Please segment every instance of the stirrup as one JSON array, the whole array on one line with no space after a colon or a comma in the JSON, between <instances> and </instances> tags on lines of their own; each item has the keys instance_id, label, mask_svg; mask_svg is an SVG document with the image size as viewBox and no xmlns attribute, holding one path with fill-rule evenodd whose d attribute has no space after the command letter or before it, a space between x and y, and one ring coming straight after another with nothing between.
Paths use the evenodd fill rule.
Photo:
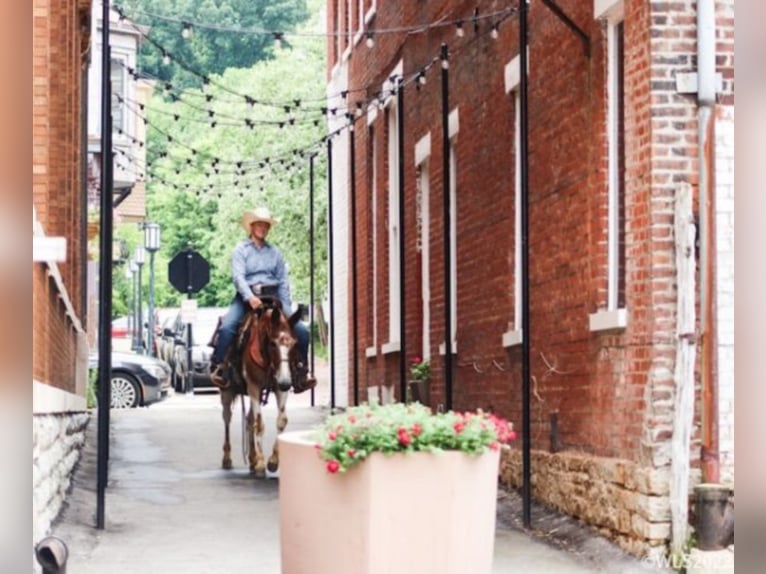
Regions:
<instances>
[{"instance_id":1,"label":"stirrup","mask_svg":"<svg viewBox=\"0 0 766 574\"><path fill-rule=\"evenodd\" d=\"M230 381L224 377L224 363L222 363L217 365L210 375L211 382L217 387L222 390L228 389L231 385Z\"/></svg>"}]
</instances>

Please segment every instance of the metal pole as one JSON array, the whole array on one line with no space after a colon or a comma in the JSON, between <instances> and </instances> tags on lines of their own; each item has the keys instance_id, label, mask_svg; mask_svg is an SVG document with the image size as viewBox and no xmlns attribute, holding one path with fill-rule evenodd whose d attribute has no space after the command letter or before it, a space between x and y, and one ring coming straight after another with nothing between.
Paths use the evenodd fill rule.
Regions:
<instances>
[{"instance_id":1,"label":"metal pole","mask_svg":"<svg viewBox=\"0 0 766 574\"><path fill-rule=\"evenodd\" d=\"M309 231L310 253L310 296L309 315L310 353L310 369L313 376L315 376L314 320L315 290L315 255L314 202L314 156L313 152L309 157ZM310 390L310 405L315 407L315 387Z\"/></svg>"},{"instance_id":2,"label":"metal pole","mask_svg":"<svg viewBox=\"0 0 766 574\"><path fill-rule=\"evenodd\" d=\"M520 177L521 271L522 325L522 472L523 479L522 488L522 513L524 528L531 528L531 442L530 381L530 343L531 339L530 326L529 283L529 239L528 196L528 127L527 60L527 19L528 15L527 0L519 0L519 14L520 18L519 39L520 82L519 86L520 106Z\"/></svg>"},{"instance_id":3,"label":"metal pole","mask_svg":"<svg viewBox=\"0 0 766 574\"><path fill-rule=\"evenodd\" d=\"M442 105L443 183L443 246L444 268L444 308L445 330L445 406L448 411L452 409L453 382L452 339L452 310L451 306L452 292L451 229L451 205L450 196L451 180L449 126L449 72L448 49L447 44L442 44L441 48L442 80Z\"/></svg>"},{"instance_id":4,"label":"metal pole","mask_svg":"<svg viewBox=\"0 0 766 574\"><path fill-rule=\"evenodd\" d=\"M109 39L110 29L109 17L110 13L110 0L103 0L102 23L102 52L101 135L101 157L102 163L100 187L100 207L101 211L99 285L99 364L98 409L97 470L97 494L96 525L97 529L105 529L105 491L108 479L108 463L109 423L111 392L111 323L112 301L113 184L112 164L111 87L110 82L111 72Z\"/></svg>"},{"instance_id":5,"label":"metal pole","mask_svg":"<svg viewBox=\"0 0 766 574\"><path fill-rule=\"evenodd\" d=\"M186 358L187 364L185 386L185 394L193 394L194 390L192 374L193 370L192 359L193 331L192 333L193 326L191 322L187 324L187 331ZM191 243L187 243L187 299L192 299L193 294L191 282L192 280L192 274L193 248Z\"/></svg>"},{"instance_id":6,"label":"metal pole","mask_svg":"<svg viewBox=\"0 0 766 574\"><path fill-rule=\"evenodd\" d=\"M330 365L330 403L331 409L334 409L336 404L335 397L335 337L334 286L334 259L333 236L333 184L332 171L333 167L332 160L332 142L330 138L327 139L327 154L328 158L327 165L328 195L328 245L329 267L329 294L330 316L330 356L331 360Z\"/></svg>"},{"instance_id":7,"label":"metal pole","mask_svg":"<svg viewBox=\"0 0 766 574\"><path fill-rule=\"evenodd\" d=\"M358 303L358 277L356 261L357 261L357 231L356 222L357 218L356 207L356 180L355 157L355 133L353 123L353 115L350 113L349 118L350 123L349 136L350 174L351 240L352 262L355 263L351 265L352 281L352 307L353 325L352 329L353 351L353 395L354 405L359 405L359 375L358 330L358 315L357 311Z\"/></svg>"},{"instance_id":8,"label":"metal pole","mask_svg":"<svg viewBox=\"0 0 766 574\"><path fill-rule=\"evenodd\" d=\"M153 248L150 252L150 273L149 296L149 311L148 322L147 345L147 354L150 356L154 356L154 308L155 304L154 299L155 279L154 266L155 251Z\"/></svg>"},{"instance_id":9,"label":"metal pole","mask_svg":"<svg viewBox=\"0 0 766 574\"><path fill-rule=\"evenodd\" d=\"M142 269L143 263L138 263L138 283L137 294L138 298L137 311L137 328L138 332L137 343L137 352L143 355L143 328L142 305Z\"/></svg>"},{"instance_id":10,"label":"metal pole","mask_svg":"<svg viewBox=\"0 0 766 574\"><path fill-rule=\"evenodd\" d=\"M399 264L400 282L399 286L400 300L400 402L407 402L406 359L406 301L405 278L405 177L404 164L405 160L404 147L404 82L402 76L398 80L397 102L398 146L399 212Z\"/></svg>"}]
</instances>

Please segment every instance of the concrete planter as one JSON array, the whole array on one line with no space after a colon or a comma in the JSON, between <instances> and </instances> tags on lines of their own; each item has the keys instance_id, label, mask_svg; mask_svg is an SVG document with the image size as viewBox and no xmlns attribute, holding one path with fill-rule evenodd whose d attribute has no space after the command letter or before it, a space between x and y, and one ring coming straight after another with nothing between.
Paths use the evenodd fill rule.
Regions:
<instances>
[{"instance_id":1,"label":"concrete planter","mask_svg":"<svg viewBox=\"0 0 766 574\"><path fill-rule=\"evenodd\" d=\"M494 547L499 451L473 456L458 452L398 454L389 457L376 452L358 466L343 474L330 475L315 450L312 432L284 432L279 438L280 466L279 493L282 574L377 574L399 572L453 574L491 574Z\"/></svg>"}]
</instances>

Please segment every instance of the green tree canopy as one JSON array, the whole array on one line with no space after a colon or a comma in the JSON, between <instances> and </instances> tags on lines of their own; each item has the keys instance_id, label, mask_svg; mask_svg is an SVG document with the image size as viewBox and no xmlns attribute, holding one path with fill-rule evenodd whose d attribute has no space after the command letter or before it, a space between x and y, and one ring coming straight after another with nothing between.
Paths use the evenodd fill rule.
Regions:
<instances>
[{"instance_id":1,"label":"green tree canopy","mask_svg":"<svg viewBox=\"0 0 766 574\"><path fill-rule=\"evenodd\" d=\"M221 74L228 68L247 68L259 61L274 58L275 38L269 33L235 33L221 29L193 28L188 40L182 36L183 21L211 24L221 28L233 28L281 32L291 31L309 17L306 0L119 0L116 5L122 7L126 15L135 23L150 26L150 38L183 63L204 75ZM180 87L201 86L201 78L183 69L178 62L172 60L167 64L163 63L163 54L152 42L144 41L140 52L139 68L144 73ZM164 16L173 20L155 18L151 14Z\"/></svg>"}]
</instances>

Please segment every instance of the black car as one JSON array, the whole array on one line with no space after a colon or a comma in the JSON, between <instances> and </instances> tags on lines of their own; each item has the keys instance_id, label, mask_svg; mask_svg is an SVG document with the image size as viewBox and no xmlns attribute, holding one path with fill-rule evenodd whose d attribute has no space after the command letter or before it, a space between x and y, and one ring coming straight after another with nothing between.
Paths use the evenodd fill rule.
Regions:
<instances>
[{"instance_id":1,"label":"black car","mask_svg":"<svg viewBox=\"0 0 766 574\"><path fill-rule=\"evenodd\" d=\"M162 400L169 390L171 383L171 370L165 362L153 357L123 352L112 352L111 408L133 408L147 405ZM89 359L89 369L98 369L98 354L90 354Z\"/></svg>"}]
</instances>

